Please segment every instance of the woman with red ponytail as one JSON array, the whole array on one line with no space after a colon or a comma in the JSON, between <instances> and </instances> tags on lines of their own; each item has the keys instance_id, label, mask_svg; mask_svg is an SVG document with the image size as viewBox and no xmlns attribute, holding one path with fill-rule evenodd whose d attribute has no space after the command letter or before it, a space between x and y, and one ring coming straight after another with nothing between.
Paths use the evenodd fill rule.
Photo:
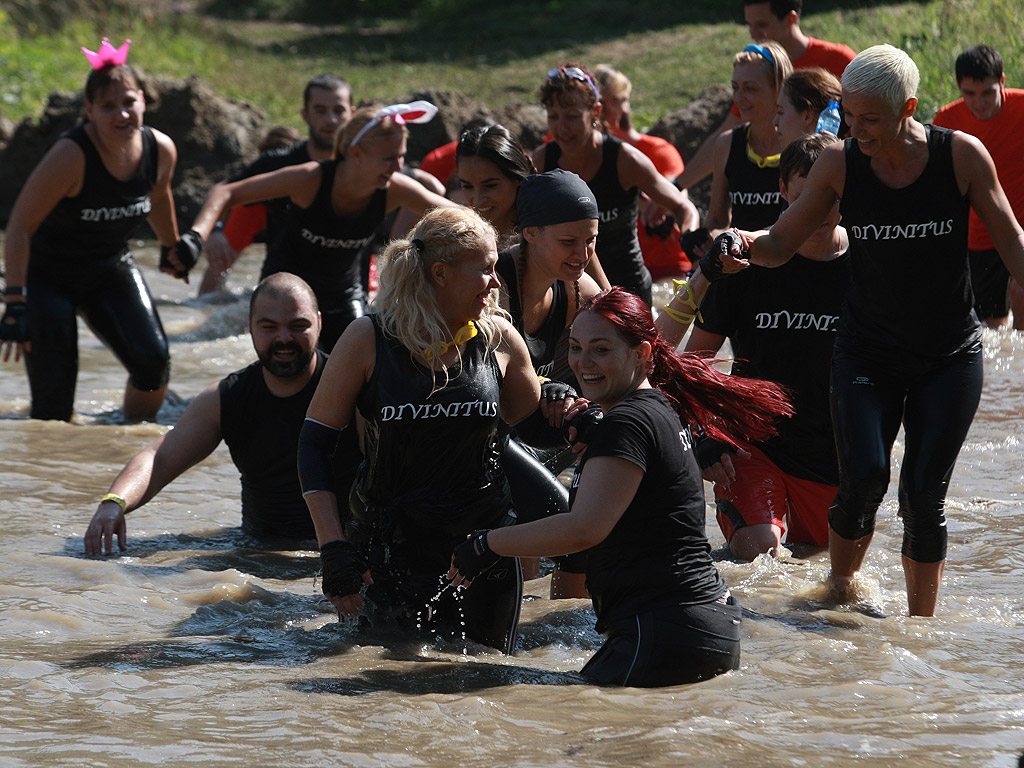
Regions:
<instances>
[{"instance_id":1,"label":"woman with red ponytail","mask_svg":"<svg viewBox=\"0 0 1024 768\"><path fill-rule=\"evenodd\" d=\"M706 536L703 483L690 428L700 425L710 437L742 446L774 434L774 419L793 413L781 389L772 383L725 375L700 356L675 352L657 333L650 310L638 297L620 288L611 288L585 302L572 325L568 360L580 383L584 397L600 405L605 417L578 439L588 445L571 484L571 511L526 524L488 531L476 531L455 550L449 578L456 585L468 583L504 555L553 556L588 550L587 586L594 603L598 629L608 640L583 669L585 678L601 685L662 686L701 681L738 667L740 608L714 565Z\"/></svg>"}]
</instances>

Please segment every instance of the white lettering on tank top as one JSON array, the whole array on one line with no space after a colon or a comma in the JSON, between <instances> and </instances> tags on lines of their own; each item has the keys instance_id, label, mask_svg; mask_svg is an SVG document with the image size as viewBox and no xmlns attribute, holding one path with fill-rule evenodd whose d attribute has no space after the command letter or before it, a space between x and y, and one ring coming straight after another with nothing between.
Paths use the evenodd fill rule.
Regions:
<instances>
[{"instance_id":1,"label":"white lettering on tank top","mask_svg":"<svg viewBox=\"0 0 1024 768\"><path fill-rule=\"evenodd\" d=\"M731 204L748 206L757 205L770 205L775 206L780 204L780 192L754 192L730 191L729 194Z\"/></svg>"},{"instance_id":2,"label":"white lettering on tank top","mask_svg":"<svg viewBox=\"0 0 1024 768\"><path fill-rule=\"evenodd\" d=\"M619 218L619 208L613 208L611 209L599 211L599 219L601 223L607 223L615 221Z\"/></svg>"},{"instance_id":3,"label":"white lettering on tank top","mask_svg":"<svg viewBox=\"0 0 1024 768\"><path fill-rule=\"evenodd\" d=\"M330 238L315 234L307 228L301 229L301 235L303 239L315 246L328 249L356 249L361 248L371 241L373 237L372 234L364 238L343 239L335 238Z\"/></svg>"},{"instance_id":4,"label":"white lettering on tank top","mask_svg":"<svg viewBox=\"0 0 1024 768\"><path fill-rule=\"evenodd\" d=\"M535 369L537 376L548 377L552 371L554 364L554 360Z\"/></svg>"},{"instance_id":5,"label":"white lettering on tank top","mask_svg":"<svg viewBox=\"0 0 1024 768\"><path fill-rule=\"evenodd\" d=\"M914 224L914 223L891 225L855 225L848 228L853 237L859 240L879 240L912 239L944 236L954 232L954 219L947 219L940 221L932 221Z\"/></svg>"},{"instance_id":6,"label":"white lettering on tank top","mask_svg":"<svg viewBox=\"0 0 1024 768\"><path fill-rule=\"evenodd\" d=\"M116 206L96 208L83 208L80 212L80 221L95 222L115 221L127 218L133 218L147 215L151 212L152 206L150 197L148 195L141 200L128 206Z\"/></svg>"},{"instance_id":7,"label":"white lettering on tank top","mask_svg":"<svg viewBox=\"0 0 1024 768\"><path fill-rule=\"evenodd\" d=\"M828 332L835 332L839 315L822 314L818 315L805 312L793 312L786 310L782 310L775 312L758 312L755 318L757 330L769 329L808 330Z\"/></svg>"},{"instance_id":8,"label":"white lettering on tank top","mask_svg":"<svg viewBox=\"0 0 1024 768\"><path fill-rule=\"evenodd\" d=\"M692 447L692 436L688 430L679 431L679 435L684 452L689 452Z\"/></svg>"},{"instance_id":9,"label":"white lettering on tank top","mask_svg":"<svg viewBox=\"0 0 1024 768\"><path fill-rule=\"evenodd\" d=\"M476 416L492 418L498 415L498 403L494 401L477 401L470 401L445 404L440 403L420 404L409 403L396 406L390 405L382 406L380 412L380 421L385 422L395 420L469 417Z\"/></svg>"}]
</instances>

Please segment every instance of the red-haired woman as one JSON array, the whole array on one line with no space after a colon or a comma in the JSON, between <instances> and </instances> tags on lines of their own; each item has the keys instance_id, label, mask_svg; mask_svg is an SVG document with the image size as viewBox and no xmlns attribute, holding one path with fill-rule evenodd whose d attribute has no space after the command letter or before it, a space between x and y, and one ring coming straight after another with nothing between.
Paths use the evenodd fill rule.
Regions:
<instances>
[{"instance_id":1,"label":"red-haired woman","mask_svg":"<svg viewBox=\"0 0 1024 768\"><path fill-rule=\"evenodd\" d=\"M588 549L587 582L597 616L597 629L607 635L607 642L584 667L583 674L594 683L611 685L660 686L700 681L738 667L740 609L712 561L704 529L705 510L702 480L689 425L700 424L709 435L743 445L773 434L772 419L792 412L776 384L722 375L700 356L677 353L658 336L649 308L633 294L614 287L585 303L572 326L569 359L586 398L599 404L606 415L590 433L579 438L588 445L572 483L571 512L504 529L476 531L456 549L449 577L456 585L470 581L503 555L554 556Z\"/></svg>"},{"instance_id":2,"label":"red-haired woman","mask_svg":"<svg viewBox=\"0 0 1024 768\"><path fill-rule=\"evenodd\" d=\"M561 168L575 173L586 182L595 195L600 213L600 223L596 252L608 281L633 291L651 305L651 275L644 263L636 231L640 191L644 192L676 219L682 231L697 228L698 213L684 191L680 191L658 172L653 163L639 150L602 131L600 93L588 70L578 65L568 63L550 70L541 91L541 101L547 113L548 128L553 140L534 151L534 165L543 172Z\"/></svg>"}]
</instances>

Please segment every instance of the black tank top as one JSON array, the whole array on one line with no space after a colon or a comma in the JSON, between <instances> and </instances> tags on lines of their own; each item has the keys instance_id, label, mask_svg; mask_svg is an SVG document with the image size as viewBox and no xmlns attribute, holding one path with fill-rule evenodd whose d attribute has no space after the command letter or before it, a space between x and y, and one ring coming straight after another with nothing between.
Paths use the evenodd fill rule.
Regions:
<instances>
[{"instance_id":1,"label":"black tank top","mask_svg":"<svg viewBox=\"0 0 1024 768\"><path fill-rule=\"evenodd\" d=\"M131 179L123 182L114 177L104 165L98 151L86 132L84 124L65 132L62 136L75 142L83 151L85 158L82 188L77 196L62 198L41 224L30 242L33 261L40 259L78 262L116 257L127 249L130 236L144 223L152 208L150 193L158 176L159 150L155 135L146 125L141 128L143 147L140 163Z\"/></svg>"},{"instance_id":2,"label":"black tank top","mask_svg":"<svg viewBox=\"0 0 1024 768\"><path fill-rule=\"evenodd\" d=\"M951 130L925 125L929 158L920 176L905 188L893 189L880 182L871 169L871 161L851 138L845 141L846 175L840 210L850 239L852 283L836 344L838 349L896 362L908 354L926 357L944 357L975 348L981 343L980 328L974 311L967 248L969 203L959 190L953 167Z\"/></svg>"},{"instance_id":3,"label":"black tank top","mask_svg":"<svg viewBox=\"0 0 1024 768\"><path fill-rule=\"evenodd\" d=\"M749 123L732 129L730 150L725 164L725 175L728 185L731 208L731 226L745 230L766 229L776 222L782 211L782 200L779 187L780 172L778 166L761 168L748 157L747 150Z\"/></svg>"},{"instance_id":4,"label":"black tank top","mask_svg":"<svg viewBox=\"0 0 1024 768\"><path fill-rule=\"evenodd\" d=\"M395 526L388 534L398 541L444 542L444 546L478 528L500 526L510 508L510 492L500 464L499 401L503 378L497 361L481 333L466 343L462 355L462 368L449 367L450 382L431 394L432 382L443 383L444 372L434 372L419 364L399 341L386 337L376 315L371 315L376 337L376 360L372 376L358 398L358 409L366 420L364 438L365 459L357 482L357 496L366 506L370 518L385 511ZM435 555L450 559L450 550Z\"/></svg>"},{"instance_id":5,"label":"black tank top","mask_svg":"<svg viewBox=\"0 0 1024 768\"><path fill-rule=\"evenodd\" d=\"M309 404L318 384L327 359L326 353L317 350L317 365L313 377L300 392L289 397L276 397L265 384L262 365L258 361L225 377L219 384L222 436L228 447L232 460L240 472L243 526L248 532L264 537L313 538L315 530L299 484L296 460L299 434ZM342 444L335 454L335 468L340 497L345 498L358 462L348 444L352 442L354 430L348 429L342 433Z\"/></svg>"},{"instance_id":6,"label":"black tank top","mask_svg":"<svg viewBox=\"0 0 1024 768\"><path fill-rule=\"evenodd\" d=\"M651 276L644 262L636 231L640 193L637 187L624 189L618 177L617 163L622 141L603 133L601 165L592 179L584 179L596 197L599 210L599 230L596 246L596 253L611 284L624 287L635 292L650 290ZM558 168L562 150L554 140L545 145L544 172Z\"/></svg>"},{"instance_id":7,"label":"black tank top","mask_svg":"<svg viewBox=\"0 0 1024 768\"><path fill-rule=\"evenodd\" d=\"M308 209L291 205L285 229L270 246L260 279L276 272L290 272L304 279L314 291L322 311L327 312L337 309L350 307L353 301L362 301L364 297L361 273L360 252L373 238L377 227L386 215L386 189L380 189L375 192L366 210L354 217L340 216L335 213L332 200L334 178L341 159L320 162L322 178L316 197Z\"/></svg>"},{"instance_id":8,"label":"black tank top","mask_svg":"<svg viewBox=\"0 0 1024 768\"><path fill-rule=\"evenodd\" d=\"M510 312L514 324L525 339L535 371L540 376L551 378L560 378L553 375L560 340L564 334L570 299L564 283L560 279L553 282L553 302L548 314L539 328L532 334L525 332L521 297L519 293L519 280L515 262L510 252L499 252L496 270L508 295ZM521 258L526 255L521 252Z\"/></svg>"}]
</instances>

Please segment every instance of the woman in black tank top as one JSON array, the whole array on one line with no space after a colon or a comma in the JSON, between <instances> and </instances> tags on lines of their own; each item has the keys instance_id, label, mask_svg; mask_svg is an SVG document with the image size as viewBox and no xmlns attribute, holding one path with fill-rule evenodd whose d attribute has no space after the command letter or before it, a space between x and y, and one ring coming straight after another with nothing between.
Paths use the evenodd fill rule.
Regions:
<instances>
[{"instance_id":1,"label":"woman in black tank top","mask_svg":"<svg viewBox=\"0 0 1024 768\"><path fill-rule=\"evenodd\" d=\"M639 150L599 130L601 110L599 91L587 69L571 62L551 70L540 92L541 101L547 112L548 128L553 140L534 151L534 164L544 172L558 168L574 172L590 186L596 196L600 213L599 233L596 251L597 259L592 259L587 271L602 288L611 284L622 285L651 304L651 276L644 263L636 232L639 197L641 192L649 196L680 224L681 230L697 227L698 214L685 192L674 187Z\"/></svg>"},{"instance_id":2,"label":"woman in black tank top","mask_svg":"<svg viewBox=\"0 0 1024 768\"><path fill-rule=\"evenodd\" d=\"M397 172L402 168L408 130L396 119L401 116L392 106L383 110L360 108L337 136L333 160L321 162L314 161L214 187L192 227L206 238L225 209L242 204L287 197L291 202L284 230L269 248L262 276L285 270L301 276L315 291L324 320L324 328L319 345L328 352L350 322L364 313L367 286L363 285L361 254L388 213L402 206L420 215L429 208L453 204L411 178ZM436 111L433 106L419 101L406 107Z\"/></svg>"},{"instance_id":3,"label":"woman in black tank top","mask_svg":"<svg viewBox=\"0 0 1024 768\"><path fill-rule=\"evenodd\" d=\"M143 125L145 98L134 73L124 62L128 43L116 51L104 40L85 88L85 124L66 132L45 155L20 192L6 229L6 309L0 328L0 344L5 362L13 349L16 362L23 346L32 393L32 418L71 420L78 366L76 313L81 315L130 372L124 398L124 415L127 420L153 419L163 402L169 374L169 352L165 335L144 280L128 249L128 240L147 220L163 246L170 247L179 239L171 186L177 150L169 137Z\"/></svg>"},{"instance_id":4,"label":"woman in black tank top","mask_svg":"<svg viewBox=\"0 0 1024 768\"><path fill-rule=\"evenodd\" d=\"M837 198L850 239L852 285L841 320L832 367L832 406L841 470L840 490L830 512L831 586L838 600L854 599L855 577L873 534L875 514L889 483L891 449L901 425L905 431L905 450L900 476L899 507L904 526L903 559L910 615L934 615L946 552L945 495L954 464L980 398L982 370L981 338L970 289L966 242L968 206L977 210L1014 279L1024 279L1024 236L1002 192L991 157L976 138L916 122L918 68L904 51L882 44L859 53L843 74L843 107L851 138L827 148L813 166L803 193L770 230L750 245L750 261L772 267L785 262L830 212Z\"/></svg>"},{"instance_id":5,"label":"woman in black tank top","mask_svg":"<svg viewBox=\"0 0 1024 768\"><path fill-rule=\"evenodd\" d=\"M433 209L418 223L411 240L394 240L383 256L375 315L355 321L338 341L308 411L299 450L300 480L317 532L325 567L324 591L342 614L355 614L365 604L359 588L366 583L365 598L375 615L412 627L421 624L432 630L457 621L458 607L451 592L439 595L439 579L447 569L451 548L476 528L514 522L508 485L501 467L498 422L515 423L537 410L540 388L523 339L496 306L496 249L493 229L470 209L459 207ZM511 653L522 587L519 564L510 558L478 591L469 590L462 605L469 637ZM365 450L351 522L342 529L337 493L329 478L329 459L340 430L351 424L356 406L365 422ZM558 422L573 404L567 401L556 409Z\"/></svg>"},{"instance_id":6,"label":"woman in black tank top","mask_svg":"<svg viewBox=\"0 0 1024 768\"><path fill-rule=\"evenodd\" d=\"M778 95L784 81L792 73L792 66L784 48L778 43L767 41L761 44L750 45L735 56L732 82L733 100L744 123L718 138L715 146L713 179L708 213L703 225L714 235L731 226L750 231L766 228L776 220L782 209L779 185L778 159L782 150L774 123Z\"/></svg>"}]
</instances>

